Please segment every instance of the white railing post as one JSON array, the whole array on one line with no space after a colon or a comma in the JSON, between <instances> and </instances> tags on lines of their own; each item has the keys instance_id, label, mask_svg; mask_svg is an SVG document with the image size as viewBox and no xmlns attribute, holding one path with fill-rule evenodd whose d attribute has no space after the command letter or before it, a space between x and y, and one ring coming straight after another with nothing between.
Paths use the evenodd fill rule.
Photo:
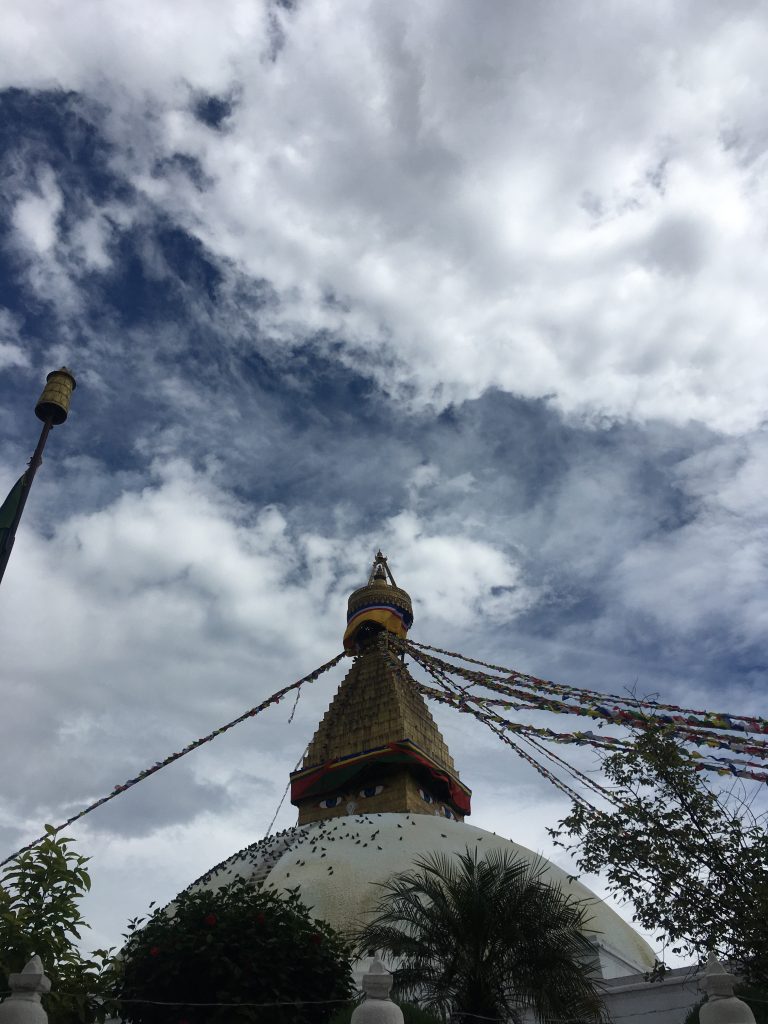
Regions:
<instances>
[{"instance_id":1,"label":"white railing post","mask_svg":"<svg viewBox=\"0 0 768 1024\"><path fill-rule=\"evenodd\" d=\"M49 993L51 987L50 980L45 976L41 959L35 954L21 972L10 974L8 980L11 993L0 1005L0 1024L47 1024L48 1016L41 1004L41 995Z\"/></svg>"},{"instance_id":2,"label":"white railing post","mask_svg":"<svg viewBox=\"0 0 768 1024\"><path fill-rule=\"evenodd\" d=\"M362 987L365 994L365 1001L354 1009L351 1019L351 1024L404 1024L404 1018L401 1009L389 999L389 995L392 984L392 976L380 960L374 959L370 966L369 971L362 977Z\"/></svg>"},{"instance_id":3,"label":"white railing post","mask_svg":"<svg viewBox=\"0 0 768 1024\"><path fill-rule=\"evenodd\" d=\"M750 1007L741 999L734 995L734 986L737 979L726 971L714 954L710 952L704 975L700 985L707 993L708 999L699 1009L699 1024L755 1024L755 1017Z\"/></svg>"}]
</instances>

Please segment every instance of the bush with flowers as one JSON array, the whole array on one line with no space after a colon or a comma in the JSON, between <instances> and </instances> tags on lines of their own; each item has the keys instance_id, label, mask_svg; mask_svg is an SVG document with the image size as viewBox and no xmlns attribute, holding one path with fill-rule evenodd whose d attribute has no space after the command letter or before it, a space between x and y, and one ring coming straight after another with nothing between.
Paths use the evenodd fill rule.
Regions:
<instances>
[{"instance_id":1,"label":"bush with flowers","mask_svg":"<svg viewBox=\"0 0 768 1024\"><path fill-rule=\"evenodd\" d=\"M240 879L214 892L185 892L178 897L172 908L155 911L147 921L132 920L122 954L122 964L113 992L122 1019L129 1024L232 1024L270 1020L270 1024L326 1024L353 993L349 948L327 923L314 919L295 891L278 895Z\"/></svg>"}]
</instances>

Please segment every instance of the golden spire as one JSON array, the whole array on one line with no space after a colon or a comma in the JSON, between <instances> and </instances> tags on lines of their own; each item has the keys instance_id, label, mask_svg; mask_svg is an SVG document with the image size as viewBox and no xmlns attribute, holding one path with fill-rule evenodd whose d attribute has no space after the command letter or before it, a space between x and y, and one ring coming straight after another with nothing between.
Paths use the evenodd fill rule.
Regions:
<instances>
[{"instance_id":1,"label":"golden spire","mask_svg":"<svg viewBox=\"0 0 768 1024\"><path fill-rule=\"evenodd\" d=\"M396 587L395 581L389 568L386 556L378 549L374 559L371 571L369 575L369 585L374 583L375 580L383 580L385 583L388 579L392 586Z\"/></svg>"},{"instance_id":2,"label":"golden spire","mask_svg":"<svg viewBox=\"0 0 768 1024\"><path fill-rule=\"evenodd\" d=\"M307 749L302 768L291 774L292 801L299 809L299 824L355 813L389 812L437 814L461 820L470 810L470 791L460 782L448 748L406 668L387 648L387 632L405 637L413 617L410 595L396 585L385 556L378 550L367 582L349 597L345 649L354 656L354 664L343 681Z\"/></svg>"},{"instance_id":3,"label":"golden spire","mask_svg":"<svg viewBox=\"0 0 768 1024\"><path fill-rule=\"evenodd\" d=\"M367 584L351 593L348 602L347 625L344 637L344 649L351 654L360 653L383 628L404 639L413 622L413 611L410 595L396 585L386 558L379 549L375 556Z\"/></svg>"}]
</instances>

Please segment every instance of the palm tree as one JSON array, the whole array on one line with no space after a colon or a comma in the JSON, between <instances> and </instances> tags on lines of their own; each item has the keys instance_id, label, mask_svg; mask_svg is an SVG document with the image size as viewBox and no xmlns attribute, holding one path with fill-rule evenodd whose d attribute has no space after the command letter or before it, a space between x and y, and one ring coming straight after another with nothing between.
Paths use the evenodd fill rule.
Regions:
<instances>
[{"instance_id":1,"label":"palm tree","mask_svg":"<svg viewBox=\"0 0 768 1024\"><path fill-rule=\"evenodd\" d=\"M398 964L395 974L397 991L420 1002L446 1019L452 1014L463 1024L474 1024L472 1016L499 1021L519 1021L525 1011L531 1011L540 1022L602 1020L602 1004L595 982L596 955L583 930L588 922L585 904L563 893L559 886L544 881L545 863L516 857L504 851L492 850L482 859L468 849L452 859L437 852L415 862L415 868L385 882L374 919L356 936L358 953L378 949Z\"/></svg>"}]
</instances>

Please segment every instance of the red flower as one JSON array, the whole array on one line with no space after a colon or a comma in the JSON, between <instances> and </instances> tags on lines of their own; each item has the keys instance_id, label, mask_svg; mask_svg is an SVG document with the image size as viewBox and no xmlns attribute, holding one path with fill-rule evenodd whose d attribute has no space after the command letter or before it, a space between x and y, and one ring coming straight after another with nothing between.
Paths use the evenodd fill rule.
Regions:
<instances>
[{"instance_id":1,"label":"red flower","mask_svg":"<svg viewBox=\"0 0 768 1024\"><path fill-rule=\"evenodd\" d=\"M310 935L309 939L312 944L317 945L321 944L322 940L322 935L318 933L314 933Z\"/></svg>"},{"instance_id":2,"label":"red flower","mask_svg":"<svg viewBox=\"0 0 768 1024\"><path fill-rule=\"evenodd\" d=\"M217 921L217 915L214 913L209 913L204 917L204 921L207 926L212 927L216 925Z\"/></svg>"},{"instance_id":3,"label":"red flower","mask_svg":"<svg viewBox=\"0 0 768 1024\"><path fill-rule=\"evenodd\" d=\"M266 923L266 916L262 913L258 913L255 919L258 925L262 925Z\"/></svg>"},{"instance_id":4,"label":"red flower","mask_svg":"<svg viewBox=\"0 0 768 1024\"><path fill-rule=\"evenodd\" d=\"M149 955L155 957L159 955L160 953L160 948L157 946L152 946L149 950Z\"/></svg>"}]
</instances>

